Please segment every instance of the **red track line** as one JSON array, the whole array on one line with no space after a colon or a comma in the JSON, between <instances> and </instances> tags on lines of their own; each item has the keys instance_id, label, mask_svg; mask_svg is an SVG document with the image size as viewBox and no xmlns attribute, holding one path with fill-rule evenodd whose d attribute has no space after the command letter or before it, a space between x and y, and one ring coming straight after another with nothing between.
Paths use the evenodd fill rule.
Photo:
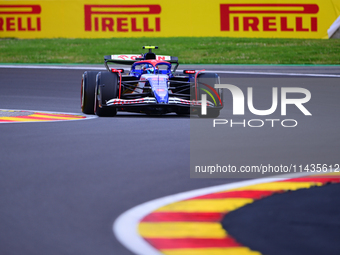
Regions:
<instances>
[{"instance_id":1,"label":"red track line","mask_svg":"<svg viewBox=\"0 0 340 255\"><path fill-rule=\"evenodd\" d=\"M335 183L340 182L340 177L321 176L316 176L318 177L305 177L293 179L291 179L280 181L278 182L311 182L320 183L324 184L329 182L330 183Z\"/></svg>"},{"instance_id":2,"label":"red track line","mask_svg":"<svg viewBox=\"0 0 340 255\"><path fill-rule=\"evenodd\" d=\"M240 191L229 191L217 193L207 194L209 195L199 196L188 200L203 199L209 199L228 198L245 198L260 199L264 197L272 195L274 193L280 193L284 191L269 191L263 190L265 191L257 190L242 190Z\"/></svg>"},{"instance_id":3,"label":"red track line","mask_svg":"<svg viewBox=\"0 0 340 255\"><path fill-rule=\"evenodd\" d=\"M221 213L217 213L213 212L209 213L203 213L193 212L195 213L178 212L172 213L174 212L154 212L150 214L143 218L141 222L220 222L226 213L227 212Z\"/></svg>"},{"instance_id":4,"label":"red track line","mask_svg":"<svg viewBox=\"0 0 340 255\"><path fill-rule=\"evenodd\" d=\"M14 120L6 120L0 119L0 122L17 122Z\"/></svg>"}]
</instances>

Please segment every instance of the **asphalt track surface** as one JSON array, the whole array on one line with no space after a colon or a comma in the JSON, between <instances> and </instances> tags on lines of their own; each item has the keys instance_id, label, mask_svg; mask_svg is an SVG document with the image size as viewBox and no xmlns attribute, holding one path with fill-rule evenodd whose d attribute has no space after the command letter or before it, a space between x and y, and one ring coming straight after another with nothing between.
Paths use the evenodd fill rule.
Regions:
<instances>
[{"instance_id":1,"label":"asphalt track surface","mask_svg":"<svg viewBox=\"0 0 340 255\"><path fill-rule=\"evenodd\" d=\"M333 255L340 254L340 245L338 241L340 230L340 196L336 195L340 193L340 184L333 184L320 187L316 187L278 194L265 198L226 214L222 222L225 229L235 238L242 243L247 243L247 246L253 250L258 250L265 254L286 255L284 254L297 255L306 254L313 255L324 254ZM272 245L267 245L269 241Z\"/></svg>"},{"instance_id":2,"label":"asphalt track surface","mask_svg":"<svg viewBox=\"0 0 340 255\"><path fill-rule=\"evenodd\" d=\"M117 241L112 231L112 224L119 215L130 208L147 201L175 193L236 181L240 179L189 179L190 157L190 122L189 118L172 115L156 117L134 114L120 114L115 118L100 118L88 120L50 123L16 123L0 124L0 253L8 255L13 254L92 254L132 254ZM322 74L340 75L339 67L279 67L257 66L207 66L207 70L221 70L241 72L237 74L221 73L221 83L238 84L242 88L254 83L258 84L258 96L265 98L269 95L265 87L280 82L279 86L296 86L308 88L312 94L312 99L307 108L314 114L311 120L302 118L300 128L282 132L278 129L272 130L269 134L266 128L255 131L249 128L232 132L228 154L235 162L255 162L260 157L274 164L282 164L292 159L305 164L316 163L339 164L339 104L340 87L338 78L274 75L258 75L241 73L246 71L255 72ZM81 75L84 70L46 69L0 68L0 109L16 109L80 113L80 89ZM230 118L231 111L227 103L225 108L221 113L221 118ZM294 113L301 118L301 114L297 109Z\"/></svg>"}]
</instances>

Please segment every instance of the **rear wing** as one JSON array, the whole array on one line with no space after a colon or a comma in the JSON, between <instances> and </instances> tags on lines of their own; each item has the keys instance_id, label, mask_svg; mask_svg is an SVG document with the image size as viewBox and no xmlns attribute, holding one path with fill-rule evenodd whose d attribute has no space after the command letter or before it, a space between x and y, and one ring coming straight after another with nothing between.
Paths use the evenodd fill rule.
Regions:
<instances>
[{"instance_id":1,"label":"rear wing","mask_svg":"<svg viewBox=\"0 0 340 255\"><path fill-rule=\"evenodd\" d=\"M145 60L145 59L143 55L129 54L121 54L119 55L108 55L104 56L105 63L106 62L110 62L118 64L122 64L131 65L135 62L138 61ZM176 57L160 55L156 55L156 58L154 59L158 60L167 61L171 63L178 63L178 58Z\"/></svg>"},{"instance_id":2,"label":"rear wing","mask_svg":"<svg viewBox=\"0 0 340 255\"><path fill-rule=\"evenodd\" d=\"M136 62L139 61L147 59L147 58L146 54L141 55L135 54L120 54L118 55L108 55L104 56L105 65L108 70L109 70L108 63L112 63L126 65L131 65ZM176 65L174 71L176 70L179 64L178 61L178 57L159 55L154 55L156 60L166 61Z\"/></svg>"}]
</instances>

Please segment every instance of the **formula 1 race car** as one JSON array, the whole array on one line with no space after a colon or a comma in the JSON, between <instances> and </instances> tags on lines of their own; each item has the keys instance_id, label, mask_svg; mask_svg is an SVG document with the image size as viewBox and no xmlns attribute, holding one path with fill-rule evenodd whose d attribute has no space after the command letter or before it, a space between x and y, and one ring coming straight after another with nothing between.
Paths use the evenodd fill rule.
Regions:
<instances>
[{"instance_id":1,"label":"formula 1 race car","mask_svg":"<svg viewBox=\"0 0 340 255\"><path fill-rule=\"evenodd\" d=\"M107 71L100 72L90 71L85 71L82 77L81 100L81 108L83 113L88 114L95 114L99 116L115 116L118 111L124 111L151 114L164 114L174 112L179 115L196 114L201 117L217 117L223 107L222 89L215 89L213 85L221 83L219 77L216 73L208 73L203 70L197 72L194 70L184 70L183 74L175 73L179 64L177 57L157 55L151 50L159 48L156 46L144 46L143 49L148 49L147 53L139 55L124 54L104 56L105 64ZM109 63L132 65L131 68L125 75L125 69L116 69L109 67Z\"/></svg>"}]
</instances>

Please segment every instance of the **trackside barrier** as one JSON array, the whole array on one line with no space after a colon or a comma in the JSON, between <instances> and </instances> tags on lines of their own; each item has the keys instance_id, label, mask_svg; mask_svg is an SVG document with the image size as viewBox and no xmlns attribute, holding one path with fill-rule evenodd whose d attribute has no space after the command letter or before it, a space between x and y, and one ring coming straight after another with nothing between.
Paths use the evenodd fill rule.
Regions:
<instances>
[{"instance_id":1,"label":"trackside barrier","mask_svg":"<svg viewBox=\"0 0 340 255\"><path fill-rule=\"evenodd\" d=\"M183 36L198 37L202 36L211 37L251 37L274 38L328 38L332 36L331 32L338 29L340 23L335 21L340 15L340 0L334 0L246 0L239 0L181 1L177 0L167 1L152 0L146 1L129 0L121 2L106 0L72 0L26 1L0 0L0 37L31 38L101 38L124 37L172 37Z\"/></svg>"}]
</instances>

